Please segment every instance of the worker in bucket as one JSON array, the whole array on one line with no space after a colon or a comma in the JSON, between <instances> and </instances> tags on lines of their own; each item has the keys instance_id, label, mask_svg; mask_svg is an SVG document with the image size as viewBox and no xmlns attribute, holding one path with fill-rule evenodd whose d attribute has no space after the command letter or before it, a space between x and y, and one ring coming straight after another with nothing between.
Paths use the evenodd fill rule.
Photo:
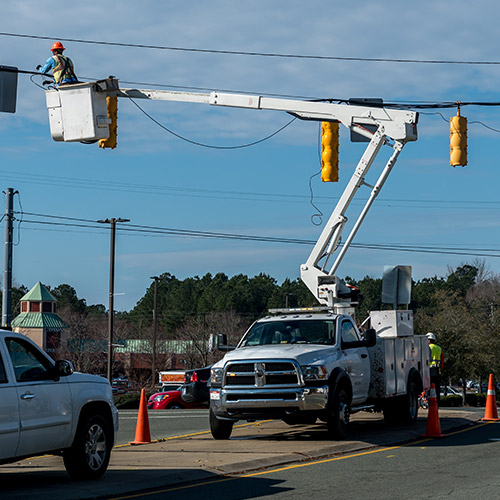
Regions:
<instances>
[{"instance_id":1,"label":"worker in bucket","mask_svg":"<svg viewBox=\"0 0 500 500\"><path fill-rule=\"evenodd\" d=\"M40 65L35 68L42 73L47 74L51 71L56 84L57 86L78 83L78 80L75 74L73 63L69 57L63 55L64 47L61 42L55 42L52 46L51 50L53 55L49 58L48 58L43 67Z\"/></svg>"},{"instance_id":2,"label":"worker in bucket","mask_svg":"<svg viewBox=\"0 0 500 500\"><path fill-rule=\"evenodd\" d=\"M444 362L444 357L442 349L439 345L436 344L436 339L435 335L431 332L426 334L428 340L430 352L430 378L431 384L435 385L436 394L438 405L440 401L440 387L441 375Z\"/></svg>"}]
</instances>

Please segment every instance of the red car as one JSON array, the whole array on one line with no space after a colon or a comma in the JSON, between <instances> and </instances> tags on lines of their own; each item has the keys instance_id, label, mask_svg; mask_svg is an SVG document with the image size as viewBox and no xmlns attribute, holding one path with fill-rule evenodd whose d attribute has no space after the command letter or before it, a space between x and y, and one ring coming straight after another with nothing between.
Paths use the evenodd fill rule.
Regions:
<instances>
[{"instance_id":1,"label":"red car","mask_svg":"<svg viewBox=\"0 0 500 500\"><path fill-rule=\"evenodd\" d=\"M206 408L206 405L204 405L193 403L187 403L181 399L181 387L178 387L177 390L171 390L169 391L156 393L151 396L148 401L148 409L193 409Z\"/></svg>"}]
</instances>

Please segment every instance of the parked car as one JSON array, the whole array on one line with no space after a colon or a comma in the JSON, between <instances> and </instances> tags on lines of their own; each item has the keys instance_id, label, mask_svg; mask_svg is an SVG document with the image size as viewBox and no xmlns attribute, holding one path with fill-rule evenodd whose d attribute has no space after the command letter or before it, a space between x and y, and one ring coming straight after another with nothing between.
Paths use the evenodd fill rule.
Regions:
<instances>
[{"instance_id":1,"label":"parked car","mask_svg":"<svg viewBox=\"0 0 500 500\"><path fill-rule=\"evenodd\" d=\"M487 394L489 382L484 382L481 384L481 388L479 388L479 384L475 387L476 393L478 393ZM500 383L498 383L494 385L495 393L498 394L500 393Z\"/></svg>"},{"instance_id":2,"label":"parked car","mask_svg":"<svg viewBox=\"0 0 500 500\"><path fill-rule=\"evenodd\" d=\"M177 387L177 389L163 392L156 393L151 396L148 401L148 408L153 410L164 409L194 409L206 407L201 404L195 403L189 403L184 401L181 397L181 387Z\"/></svg>"},{"instance_id":3,"label":"parked car","mask_svg":"<svg viewBox=\"0 0 500 500\"><path fill-rule=\"evenodd\" d=\"M458 389L455 388L451 386L444 386L446 387L441 386L440 391L440 395L441 397L445 396L454 395L462 396L462 392Z\"/></svg>"},{"instance_id":4,"label":"parked car","mask_svg":"<svg viewBox=\"0 0 500 500\"><path fill-rule=\"evenodd\" d=\"M197 369L187 370L185 374L185 382L182 388L182 400L187 403L201 404L206 403L208 404L210 395L208 385L207 386L210 376L211 365L206 367Z\"/></svg>"},{"instance_id":5,"label":"parked car","mask_svg":"<svg viewBox=\"0 0 500 500\"><path fill-rule=\"evenodd\" d=\"M107 468L118 428L118 412L113 401L111 386L107 380L99 376L74 372L71 363L65 360L54 361L33 342L23 335L8 331L0 331L0 464L11 463L34 455L53 454L62 456L67 472L75 479L95 479L103 475Z\"/></svg>"},{"instance_id":6,"label":"parked car","mask_svg":"<svg viewBox=\"0 0 500 500\"><path fill-rule=\"evenodd\" d=\"M117 378L113 379L112 384L112 390L114 395L123 394L131 390L131 386L129 380L123 377L119 377L121 378Z\"/></svg>"}]
</instances>

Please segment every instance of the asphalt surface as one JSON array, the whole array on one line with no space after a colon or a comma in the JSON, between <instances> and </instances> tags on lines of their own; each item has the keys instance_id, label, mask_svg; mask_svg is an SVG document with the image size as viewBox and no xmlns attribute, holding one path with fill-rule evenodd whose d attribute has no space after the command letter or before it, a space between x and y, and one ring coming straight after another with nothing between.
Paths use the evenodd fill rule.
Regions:
<instances>
[{"instance_id":1,"label":"asphalt surface","mask_svg":"<svg viewBox=\"0 0 500 500\"><path fill-rule=\"evenodd\" d=\"M500 476L498 472L498 462L500 458L500 423L482 423L451 432L444 438L423 438L406 444L375 448L321 459L275 467L239 475L217 477L216 479L181 485L175 485L128 496L128 500L190 500L194 499L213 500L301 500L311 498L316 500L355 499L385 500L390 499L419 500L445 500L496 499L500 490Z\"/></svg>"},{"instance_id":2,"label":"asphalt surface","mask_svg":"<svg viewBox=\"0 0 500 500\"><path fill-rule=\"evenodd\" d=\"M117 498L131 493L241 474L266 468L310 461L315 459L339 456L346 453L359 452L418 440L426 432L427 420L426 411L421 411L417 425L391 428L384 425L381 415L362 412L353 416L349 440L338 442L328 440L323 424L288 426L280 421L269 421L235 426L231 439L227 441L214 441L209 432L192 433L168 438L144 445L119 445L114 449L108 471L103 478L97 481L72 481L66 473L60 457L39 457L21 461L0 467L0 497L4 500L24 500L35 495L38 500L52 500L58 498L77 500L100 498ZM480 420L483 413L473 409L440 409L440 422L442 434L472 425Z\"/></svg>"}]
</instances>

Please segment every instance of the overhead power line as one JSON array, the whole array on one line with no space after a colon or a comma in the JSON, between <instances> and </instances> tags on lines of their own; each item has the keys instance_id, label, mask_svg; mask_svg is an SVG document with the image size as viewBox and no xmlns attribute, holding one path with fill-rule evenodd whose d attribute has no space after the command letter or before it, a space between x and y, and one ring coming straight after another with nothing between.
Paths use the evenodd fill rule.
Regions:
<instances>
[{"instance_id":1,"label":"overhead power line","mask_svg":"<svg viewBox=\"0 0 500 500\"><path fill-rule=\"evenodd\" d=\"M344 56L311 55L301 54L293 54L251 51L231 50L206 49L187 47L181 47L117 42L59 37L60 36L44 36L14 33L0 32L0 36L47 40L57 40L66 42L92 44L99 45L161 50L228 55L249 56L314 60L350 61L367 62L402 63L461 65L500 65L500 61L449 60L443 59L417 59L395 58L375 58Z\"/></svg>"},{"instance_id":2,"label":"overhead power line","mask_svg":"<svg viewBox=\"0 0 500 500\"><path fill-rule=\"evenodd\" d=\"M15 172L0 169L0 173L4 180L9 179L19 183L54 186L61 186L67 188L75 188L134 193L144 193L150 195L191 197L200 198L231 199L276 203L291 203L300 204L309 202L310 195L288 193L243 191L197 188L176 186L144 184L90 179L29 173ZM439 208L490 210L496 210L500 208L500 200L465 200L410 198L405 199L379 197L378 206L421 208L426 208L430 209ZM340 197L328 196L315 196L315 199L325 203L336 203Z\"/></svg>"},{"instance_id":3,"label":"overhead power line","mask_svg":"<svg viewBox=\"0 0 500 500\"><path fill-rule=\"evenodd\" d=\"M311 246L315 244L315 240L274 237L255 235L204 231L131 224L117 226L117 231L124 234L146 236L176 236L196 238L204 238L275 243L305 245ZM458 255L473 257L500 257L500 250L489 248L473 248L427 245L360 243L354 243L350 245L355 248L435 254ZM28 215L53 219L67 220L73 222L61 222L23 219L23 224L35 224L71 228L82 228L100 230L101 226L92 220L61 216L23 212L23 216Z\"/></svg>"}]
</instances>

